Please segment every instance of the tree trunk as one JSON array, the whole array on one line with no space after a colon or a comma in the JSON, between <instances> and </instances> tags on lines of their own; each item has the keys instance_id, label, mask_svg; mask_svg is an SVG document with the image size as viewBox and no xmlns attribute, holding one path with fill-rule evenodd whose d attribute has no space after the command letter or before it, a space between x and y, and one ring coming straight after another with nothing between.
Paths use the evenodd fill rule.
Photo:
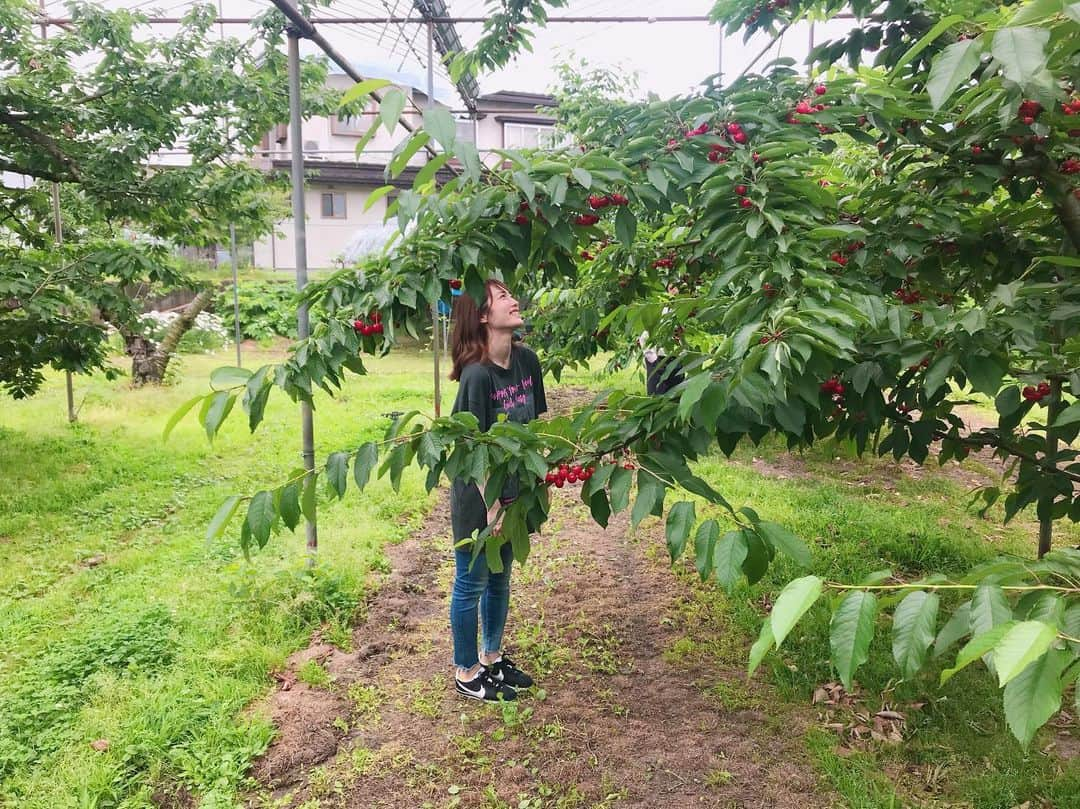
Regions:
<instances>
[{"instance_id":1,"label":"tree trunk","mask_svg":"<svg viewBox=\"0 0 1080 809\"><path fill-rule=\"evenodd\" d=\"M139 386L149 383L161 384L169 363L181 339L192 327L198 315L213 301L214 289L207 289L200 292L184 309L182 313L169 327L159 344L143 336L127 332L123 333L127 352L132 358L132 380L135 385Z\"/></svg>"}]
</instances>

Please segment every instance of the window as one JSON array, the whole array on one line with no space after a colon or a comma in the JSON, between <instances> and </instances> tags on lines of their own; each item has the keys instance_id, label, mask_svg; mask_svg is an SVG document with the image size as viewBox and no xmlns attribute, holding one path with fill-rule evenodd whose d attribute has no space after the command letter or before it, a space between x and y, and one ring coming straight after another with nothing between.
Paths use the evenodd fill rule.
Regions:
<instances>
[{"instance_id":1,"label":"window","mask_svg":"<svg viewBox=\"0 0 1080 809\"><path fill-rule=\"evenodd\" d=\"M554 148L557 142L554 126L542 124L533 124L511 123L507 122L503 124L504 130L504 147L510 149L519 149L538 148L545 149Z\"/></svg>"},{"instance_id":2,"label":"window","mask_svg":"<svg viewBox=\"0 0 1080 809\"><path fill-rule=\"evenodd\" d=\"M376 119L376 116L359 114L361 115L339 117L335 115L330 116L330 130L332 135L351 136L360 137L366 134Z\"/></svg>"},{"instance_id":3,"label":"window","mask_svg":"<svg viewBox=\"0 0 1080 809\"><path fill-rule=\"evenodd\" d=\"M344 192L325 192L321 194L321 204L322 218L346 218L346 196Z\"/></svg>"}]
</instances>

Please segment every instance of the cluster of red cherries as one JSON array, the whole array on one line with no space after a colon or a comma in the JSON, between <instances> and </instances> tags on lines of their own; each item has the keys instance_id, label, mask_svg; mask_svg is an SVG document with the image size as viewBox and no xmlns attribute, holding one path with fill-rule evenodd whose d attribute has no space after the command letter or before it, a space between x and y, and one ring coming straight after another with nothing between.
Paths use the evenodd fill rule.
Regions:
<instances>
[{"instance_id":1,"label":"cluster of red cherries","mask_svg":"<svg viewBox=\"0 0 1080 809\"><path fill-rule=\"evenodd\" d=\"M842 403L845 392L845 386L838 377L833 376L821 384L821 391L831 397L835 403Z\"/></svg>"},{"instance_id":2,"label":"cluster of red cherries","mask_svg":"<svg viewBox=\"0 0 1080 809\"><path fill-rule=\"evenodd\" d=\"M562 464L545 475L544 482L549 485L553 485L561 489L567 482L572 484L589 480L595 472L595 466L587 466Z\"/></svg>"},{"instance_id":3,"label":"cluster of red cherries","mask_svg":"<svg viewBox=\"0 0 1080 809\"><path fill-rule=\"evenodd\" d=\"M607 195L590 195L588 198L588 203L591 208L595 210L601 209L610 206L625 206L629 204L629 198L619 193L615 193Z\"/></svg>"},{"instance_id":4,"label":"cluster of red cherries","mask_svg":"<svg viewBox=\"0 0 1080 809\"><path fill-rule=\"evenodd\" d=\"M368 314L367 317L361 316L353 323L355 331L364 336L381 334L385 331L381 319L381 313L375 311Z\"/></svg>"},{"instance_id":5,"label":"cluster of red cherries","mask_svg":"<svg viewBox=\"0 0 1080 809\"><path fill-rule=\"evenodd\" d=\"M1026 401L1033 402L1038 402L1051 394L1051 388L1048 382L1044 381L1035 386L1027 386L1022 389L1022 396Z\"/></svg>"}]
</instances>

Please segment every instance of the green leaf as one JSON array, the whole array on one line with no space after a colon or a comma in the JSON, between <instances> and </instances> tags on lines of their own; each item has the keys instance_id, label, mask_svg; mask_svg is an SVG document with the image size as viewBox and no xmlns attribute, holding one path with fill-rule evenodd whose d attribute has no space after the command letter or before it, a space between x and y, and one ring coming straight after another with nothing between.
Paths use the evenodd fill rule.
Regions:
<instances>
[{"instance_id":1,"label":"green leaf","mask_svg":"<svg viewBox=\"0 0 1080 809\"><path fill-rule=\"evenodd\" d=\"M1073 403L1059 413L1058 417L1053 421L1053 426L1060 427L1072 424L1080 421L1080 400Z\"/></svg>"},{"instance_id":2,"label":"green leaf","mask_svg":"<svg viewBox=\"0 0 1080 809\"><path fill-rule=\"evenodd\" d=\"M246 520L252 538L256 541L260 548L264 547L269 538L272 526L276 518L276 512L271 492L264 490L255 494L249 504Z\"/></svg>"},{"instance_id":3,"label":"green leaf","mask_svg":"<svg viewBox=\"0 0 1080 809\"><path fill-rule=\"evenodd\" d=\"M867 230L857 225L839 223L832 225L817 227L810 230L806 233L807 237L814 239L830 240L839 238L848 239L853 239L869 235Z\"/></svg>"},{"instance_id":4,"label":"green leaf","mask_svg":"<svg viewBox=\"0 0 1080 809\"><path fill-rule=\"evenodd\" d=\"M218 391L211 396L203 419L204 427L208 437L213 440L219 428L234 406L237 396L226 391Z\"/></svg>"},{"instance_id":5,"label":"green leaf","mask_svg":"<svg viewBox=\"0 0 1080 809\"><path fill-rule=\"evenodd\" d=\"M1062 691L1061 674L1070 659L1068 654L1058 650L1052 650L1032 662L1006 685L1003 698L1006 721L1014 736L1026 748L1036 733L1060 708Z\"/></svg>"},{"instance_id":6,"label":"green leaf","mask_svg":"<svg viewBox=\"0 0 1080 809\"><path fill-rule=\"evenodd\" d=\"M710 518L702 522L696 533L695 540L695 561L701 581L705 582L715 566L714 555L719 535L719 523L714 519Z\"/></svg>"},{"instance_id":7,"label":"green leaf","mask_svg":"<svg viewBox=\"0 0 1080 809\"><path fill-rule=\"evenodd\" d=\"M297 481L280 488L279 505L279 512L283 522L290 531L294 531L300 521L301 513L299 499L301 482Z\"/></svg>"},{"instance_id":8,"label":"green leaf","mask_svg":"<svg viewBox=\"0 0 1080 809\"><path fill-rule=\"evenodd\" d=\"M1000 388L1007 367L994 357L978 355L968 355L962 359L962 366L973 389L992 397L996 396Z\"/></svg>"},{"instance_id":9,"label":"green leaf","mask_svg":"<svg viewBox=\"0 0 1080 809\"><path fill-rule=\"evenodd\" d=\"M749 655L748 672L748 676L751 676L760 664L766 653L774 647L775 643L771 626L771 621L767 619L764 621L758 638L753 645Z\"/></svg>"},{"instance_id":10,"label":"green leaf","mask_svg":"<svg viewBox=\"0 0 1080 809\"><path fill-rule=\"evenodd\" d=\"M1063 10L1064 10L1065 15L1075 22L1080 23L1080 3L1074 3L1065 6ZM1080 688L1078 688L1077 693L1078 699L1080 699Z\"/></svg>"},{"instance_id":11,"label":"green leaf","mask_svg":"<svg viewBox=\"0 0 1080 809\"><path fill-rule=\"evenodd\" d=\"M176 426L191 409L210 395L200 395L192 398L183 403L170 417L166 423L163 432L162 440L167 441L171 433Z\"/></svg>"},{"instance_id":12,"label":"green leaf","mask_svg":"<svg viewBox=\"0 0 1080 809\"><path fill-rule=\"evenodd\" d=\"M408 163L416 153L428 143L430 136L426 131L417 131L412 134L399 153L394 156L388 167L392 177L397 177L407 167ZM400 222L403 215L409 213L404 209L405 200L410 198L404 193L399 199L398 217Z\"/></svg>"},{"instance_id":13,"label":"green leaf","mask_svg":"<svg viewBox=\"0 0 1080 809\"><path fill-rule=\"evenodd\" d=\"M844 597L833 616L830 625L830 638L831 660L839 675L846 690L851 691L853 676L858 667L867 660L869 647L875 632L875 624L878 606L876 597L870 592L859 590L853 590Z\"/></svg>"},{"instance_id":14,"label":"green leaf","mask_svg":"<svg viewBox=\"0 0 1080 809\"><path fill-rule=\"evenodd\" d=\"M365 201L363 208L364 212L368 211L377 201L381 199L397 187L391 184L387 184L379 187L370 193Z\"/></svg>"},{"instance_id":15,"label":"green leaf","mask_svg":"<svg viewBox=\"0 0 1080 809\"><path fill-rule=\"evenodd\" d=\"M1032 82L1046 67L1045 47L1051 34L1048 29L1028 27L1008 27L998 30L994 35L991 46L991 53L1001 64L1006 78L1018 84L1023 88Z\"/></svg>"},{"instance_id":16,"label":"green leaf","mask_svg":"<svg viewBox=\"0 0 1080 809\"><path fill-rule=\"evenodd\" d=\"M242 498L236 494L227 498L218 509L208 526L206 532L206 538L208 542L218 539L223 533L228 523L234 515Z\"/></svg>"},{"instance_id":17,"label":"green leaf","mask_svg":"<svg viewBox=\"0 0 1080 809\"><path fill-rule=\"evenodd\" d=\"M672 563L676 561L683 553L689 534L690 529L696 519L695 506L691 501L680 501L670 508L666 524L666 539Z\"/></svg>"},{"instance_id":18,"label":"green leaf","mask_svg":"<svg viewBox=\"0 0 1080 809\"><path fill-rule=\"evenodd\" d=\"M359 82L345 92L342 96L339 106L344 107L361 98L385 87L391 84L389 80L377 78L371 78Z\"/></svg>"},{"instance_id":19,"label":"green leaf","mask_svg":"<svg viewBox=\"0 0 1080 809\"><path fill-rule=\"evenodd\" d=\"M637 497L632 510L631 519L632 526L636 527L642 520L652 512L657 501L663 494L663 486L651 477L643 477L639 474Z\"/></svg>"},{"instance_id":20,"label":"green leaf","mask_svg":"<svg viewBox=\"0 0 1080 809\"><path fill-rule=\"evenodd\" d=\"M456 121L448 109L440 106L433 106L423 110L423 127L443 148L447 152L452 151L456 138Z\"/></svg>"},{"instance_id":21,"label":"green leaf","mask_svg":"<svg viewBox=\"0 0 1080 809\"><path fill-rule=\"evenodd\" d=\"M620 512L626 508L629 503L629 497L633 476L632 472L622 467L615 467L611 475L611 481L609 485L611 510L616 513Z\"/></svg>"},{"instance_id":22,"label":"green leaf","mask_svg":"<svg viewBox=\"0 0 1080 809\"><path fill-rule=\"evenodd\" d=\"M357 451L354 463L354 481L358 490L362 491L370 480L370 475L378 460L378 448L374 442L366 442Z\"/></svg>"},{"instance_id":23,"label":"green leaf","mask_svg":"<svg viewBox=\"0 0 1080 809\"><path fill-rule=\"evenodd\" d=\"M395 86L385 94L380 104L379 117L388 133L392 135L407 101L403 92Z\"/></svg>"},{"instance_id":24,"label":"green leaf","mask_svg":"<svg viewBox=\"0 0 1080 809\"><path fill-rule=\"evenodd\" d=\"M958 41L948 46L934 58L927 83L927 89L934 109L940 109L943 104L953 93L959 85L968 81L975 69L979 66L982 47L981 40L977 38Z\"/></svg>"},{"instance_id":25,"label":"green leaf","mask_svg":"<svg viewBox=\"0 0 1080 809\"><path fill-rule=\"evenodd\" d=\"M221 390L245 385L252 375L252 371L242 368L225 366L227 367L219 367L213 370L210 377L210 385L217 390Z\"/></svg>"},{"instance_id":26,"label":"green leaf","mask_svg":"<svg viewBox=\"0 0 1080 809\"><path fill-rule=\"evenodd\" d=\"M983 583L976 590L971 602L970 613L970 628L972 636L981 634L1012 619L1012 610L1003 590L997 585L990 583Z\"/></svg>"},{"instance_id":27,"label":"green leaf","mask_svg":"<svg viewBox=\"0 0 1080 809\"><path fill-rule=\"evenodd\" d=\"M899 74L902 69L912 61L948 29L965 20L964 15L952 15L942 19L936 24L906 52L893 67L889 75L890 80Z\"/></svg>"},{"instance_id":28,"label":"green leaf","mask_svg":"<svg viewBox=\"0 0 1080 809\"><path fill-rule=\"evenodd\" d=\"M778 648L798 621L821 595L823 580L813 574L790 581L777 598L769 617L773 637Z\"/></svg>"},{"instance_id":29,"label":"green leaf","mask_svg":"<svg viewBox=\"0 0 1080 809\"><path fill-rule=\"evenodd\" d=\"M742 567L748 552L746 538L742 530L733 530L724 534L717 543L713 553L713 561L715 573L718 581L729 595L733 592L738 581L743 575Z\"/></svg>"},{"instance_id":30,"label":"green leaf","mask_svg":"<svg viewBox=\"0 0 1080 809\"><path fill-rule=\"evenodd\" d=\"M645 172L651 184L663 195L667 194L669 182L667 177L662 168L654 164L649 166Z\"/></svg>"},{"instance_id":31,"label":"green leaf","mask_svg":"<svg viewBox=\"0 0 1080 809\"><path fill-rule=\"evenodd\" d=\"M893 621L893 655L905 678L910 679L914 678L925 663L928 650L935 637L936 621L940 598L935 594L922 591L914 591L905 597L895 609Z\"/></svg>"},{"instance_id":32,"label":"green leaf","mask_svg":"<svg viewBox=\"0 0 1080 809\"><path fill-rule=\"evenodd\" d=\"M1003 686L1016 677L1031 663L1046 652L1054 641L1057 634L1055 627L1040 621L1025 621L1014 624L994 647L993 658L998 675L999 685Z\"/></svg>"},{"instance_id":33,"label":"green leaf","mask_svg":"<svg viewBox=\"0 0 1080 809\"><path fill-rule=\"evenodd\" d=\"M591 188L593 180L591 173L585 169L578 167L571 168L571 176L582 186L586 189Z\"/></svg>"},{"instance_id":34,"label":"green leaf","mask_svg":"<svg viewBox=\"0 0 1080 809\"><path fill-rule=\"evenodd\" d=\"M305 476L301 497L301 509L308 522L316 524L316 486L318 475L313 472Z\"/></svg>"},{"instance_id":35,"label":"green leaf","mask_svg":"<svg viewBox=\"0 0 1080 809\"><path fill-rule=\"evenodd\" d=\"M596 523L602 527L606 528L612 511L612 509L609 503L607 493L603 488L594 492L588 499L588 503L591 515Z\"/></svg>"},{"instance_id":36,"label":"green leaf","mask_svg":"<svg viewBox=\"0 0 1080 809\"><path fill-rule=\"evenodd\" d=\"M969 600L957 608L938 634L934 642L933 657L940 657L962 638L970 634L971 628L970 614L971 610L971 603Z\"/></svg>"},{"instance_id":37,"label":"green leaf","mask_svg":"<svg viewBox=\"0 0 1080 809\"><path fill-rule=\"evenodd\" d=\"M802 567L809 567L812 561L809 550L803 541L784 527L776 523L763 521L758 523L756 527L759 533L774 547L787 555Z\"/></svg>"},{"instance_id":38,"label":"green leaf","mask_svg":"<svg viewBox=\"0 0 1080 809\"><path fill-rule=\"evenodd\" d=\"M628 248L632 247L637 231L637 219L627 206L620 206L615 217L615 230L616 236L623 245Z\"/></svg>"},{"instance_id":39,"label":"green leaf","mask_svg":"<svg viewBox=\"0 0 1080 809\"><path fill-rule=\"evenodd\" d=\"M971 638L958 654L953 667L942 671L939 683L943 684L961 670L993 649L999 640L1017 623L1010 621L976 637Z\"/></svg>"},{"instance_id":40,"label":"green leaf","mask_svg":"<svg viewBox=\"0 0 1080 809\"><path fill-rule=\"evenodd\" d=\"M344 496L347 486L349 454L345 452L335 452L328 456L325 466L327 484L340 499Z\"/></svg>"}]
</instances>

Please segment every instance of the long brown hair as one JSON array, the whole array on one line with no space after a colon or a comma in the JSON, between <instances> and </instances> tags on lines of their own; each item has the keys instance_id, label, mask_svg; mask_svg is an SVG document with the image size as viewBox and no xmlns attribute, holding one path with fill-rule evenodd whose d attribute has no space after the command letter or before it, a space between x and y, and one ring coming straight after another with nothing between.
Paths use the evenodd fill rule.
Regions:
<instances>
[{"instance_id":1,"label":"long brown hair","mask_svg":"<svg viewBox=\"0 0 1080 809\"><path fill-rule=\"evenodd\" d=\"M455 297L452 312L453 330L451 340L452 369L449 378L454 381L459 380L463 369L470 364L484 361L487 357L488 339L488 327L480 318L486 313L493 289L506 289L505 284L495 279L488 279L485 284L486 297L482 306L478 305L471 295L467 292Z\"/></svg>"}]
</instances>

